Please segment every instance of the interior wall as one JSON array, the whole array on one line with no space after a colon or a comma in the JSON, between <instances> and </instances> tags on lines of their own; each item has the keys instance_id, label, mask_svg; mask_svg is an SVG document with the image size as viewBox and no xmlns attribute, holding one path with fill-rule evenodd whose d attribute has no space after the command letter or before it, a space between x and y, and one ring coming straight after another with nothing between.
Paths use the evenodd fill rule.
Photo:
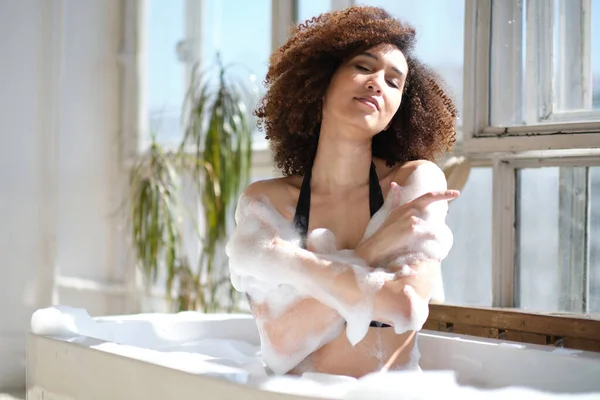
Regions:
<instances>
[{"instance_id":1,"label":"interior wall","mask_svg":"<svg viewBox=\"0 0 600 400\"><path fill-rule=\"evenodd\" d=\"M32 311L55 302L88 309L92 315L125 313L135 311L135 305L127 289L131 274L123 258L125 224L119 210L123 203L126 174L120 155L121 130L122 66L119 56L122 43L124 2L117 0L0 0L0 134L2 138L0 157L0 252L4 256L0 268L0 388L21 387L25 385L25 335Z\"/></svg>"}]
</instances>

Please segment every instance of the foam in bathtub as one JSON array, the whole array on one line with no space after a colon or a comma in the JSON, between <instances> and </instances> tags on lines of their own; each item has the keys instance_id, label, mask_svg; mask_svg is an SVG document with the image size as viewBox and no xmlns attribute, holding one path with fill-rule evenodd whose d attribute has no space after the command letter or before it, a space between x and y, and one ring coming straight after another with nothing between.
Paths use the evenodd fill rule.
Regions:
<instances>
[{"instance_id":1,"label":"foam in bathtub","mask_svg":"<svg viewBox=\"0 0 600 400\"><path fill-rule=\"evenodd\" d=\"M57 305L50 307L36 310L32 315L30 325L32 332L38 335L58 337L86 336L109 341L114 340L111 333L98 326L84 309L68 307L68 306Z\"/></svg>"},{"instance_id":2,"label":"foam in bathtub","mask_svg":"<svg viewBox=\"0 0 600 400\"><path fill-rule=\"evenodd\" d=\"M91 318L85 309L62 306L52 306L34 312L30 322L32 334L55 337L66 340L82 337L98 339L103 342L89 346L94 349L156 364L190 373L220 378L240 383L247 383L251 377L255 379L267 377L263 362L259 355L259 349L254 345L245 341L214 337L191 341L178 341L173 339L177 334L162 338L157 332L164 332L160 325L144 321L130 320L120 324L99 322ZM171 316L180 320L185 318L185 312ZM163 324L169 324L168 320L164 319ZM141 326L143 334L138 330Z\"/></svg>"},{"instance_id":3,"label":"foam in bathtub","mask_svg":"<svg viewBox=\"0 0 600 400\"><path fill-rule=\"evenodd\" d=\"M159 365L188 373L223 379L238 383L248 383L252 377L267 377L262 365L256 357L254 362L249 362L242 356L228 358L212 357L202 352L190 352L184 346L178 351L166 352L109 342L91 346L98 350ZM220 349L224 343L213 344L213 352Z\"/></svg>"},{"instance_id":4,"label":"foam in bathtub","mask_svg":"<svg viewBox=\"0 0 600 400\"><path fill-rule=\"evenodd\" d=\"M390 266L371 267L348 250L338 251L335 246L335 236L323 228L310 233L307 242L310 251L300 247L300 238L292 223L284 218L266 199L241 195L235 217L237 226L226 247L233 286L239 291L247 293L255 302L268 304L269 313L264 319L275 318L303 298L311 297L336 310L346 322L346 334L351 344L359 343L367 332L373 316L373 298L387 281L415 273L408 264L423 260L441 260L446 257L452 244L452 236L445 222L448 202L440 201L430 204L420 219L419 229L413 235L403 239L404 251L396 255ZM368 239L386 220L394 209L428 192L446 190L444 174L433 164L424 164L416 169L404 186L393 184L382 208L371 220L366 230L364 240ZM336 326L329 330L318 333L315 337L305 341L306 347L296 346L295 353L278 354L270 343L264 329L261 329L261 343L269 365L276 372L285 372L319 347L333 339ZM364 294L359 301L348 302L332 294L327 285L316 281L313 274L307 272L303 259L328 269L328 279L353 272L357 284ZM386 315L386 321L391 321L397 333L420 329L427 318L429 298L420 298L412 287L406 286L404 292L411 301L411 312L408 316L401 313ZM435 298L440 299L444 295L439 293L442 287L441 280L436 285ZM257 321L260 328L267 322L258 316Z\"/></svg>"},{"instance_id":5,"label":"foam in bathtub","mask_svg":"<svg viewBox=\"0 0 600 400\"><path fill-rule=\"evenodd\" d=\"M524 387L508 387L489 389L485 389L458 384L455 371L442 370L432 371L421 372L411 371L376 373L370 374L359 379L327 374L305 374L301 377L282 376L276 377L269 377L256 385L262 389L294 395L343 400L363 400L367 399L390 400L423 400L447 398L451 399L474 400L493 400L516 399L539 400L587 400L598 399L599 393L552 393Z\"/></svg>"},{"instance_id":6,"label":"foam in bathtub","mask_svg":"<svg viewBox=\"0 0 600 400\"><path fill-rule=\"evenodd\" d=\"M193 374L213 377L243 384L268 391L340 400L377 399L410 399L457 398L468 400L503 399L564 400L568 399L585 400L598 399L599 393L550 393L524 387L508 387L493 389L484 389L459 385L451 371L396 372L374 373L359 379L329 374L307 373L300 377L292 376L268 376L264 370L258 352L258 346L243 341L223 339L224 332L220 330L217 337L201 334L193 340L176 341L178 336L172 329L178 322L193 320L199 323L208 323L211 317L196 313L165 315L161 314L124 316L107 319L91 319L85 310L61 306L36 311L32 317L31 327L34 334L69 337L86 332L85 336L100 338L109 334L115 342L104 342L97 344L81 344L96 350L111 353L123 358L140 360ZM163 337L154 337L146 329L141 336L136 334L138 346L118 343L128 340L140 321L150 324L156 331L171 332ZM187 327L195 332L203 331L202 324ZM227 397L231 392L240 393L237 387L230 392L223 390L222 396ZM155 349L142 348L142 343L151 344ZM83 353L78 353L77 360L84 360ZM130 363L130 368L136 369L139 363ZM469 358L469 351L463 355ZM435 351L435 347L427 350ZM94 393L84 393L90 396Z\"/></svg>"}]
</instances>

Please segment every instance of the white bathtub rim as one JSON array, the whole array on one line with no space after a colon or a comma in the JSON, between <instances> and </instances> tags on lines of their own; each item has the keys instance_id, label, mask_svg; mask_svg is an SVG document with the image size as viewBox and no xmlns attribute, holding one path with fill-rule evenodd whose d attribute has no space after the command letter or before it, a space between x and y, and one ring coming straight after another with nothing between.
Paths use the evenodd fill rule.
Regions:
<instances>
[{"instance_id":1,"label":"white bathtub rim","mask_svg":"<svg viewBox=\"0 0 600 400\"><path fill-rule=\"evenodd\" d=\"M268 392L281 395L281 400L309 400L338 399L342 397L316 396L312 394L288 393L266 389L259 386L230 381L215 377L198 375L183 371L177 372L196 378L199 389L209 383L213 386L221 387L223 391L223 398L230 398L227 394L234 390L242 390L253 398L260 398L260 393ZM496 399L503 398L503 393L514 393L521 394L526 393L542 395L547 395L549 399L564 399L571 398L585 400L596 398L600 393L551 393L520 386L512 386L499 389L482 389L461 385L457 385L460 391L456 394L462 394L462 390L478 399ZM69 341L28 333L29 340L37 340L41 343L59 344L63 342L61 346L66 346L65 353L82 352L90 352L103 354L103 357L114 358L123 358L123 356L103 351L91 346L105 341L89 338L84 338L79 342ZM172 368L133 358L127 358L127 362L133 365L142 365L146 368L158 368L173 372ZM42 382L34 381L28 382L28 388L43 392L46 385ZM280 380L290 382L297 381L302 378L296 377L276 377ZM389 399L381 392L382 397L350 397L354 399ZM48 390L57 395L62 395L60 389L52 385ZM401 372L391 372L387 374L406 374ZM408 373L407 377L414 377L414 373ZM472 393L471 389L477 391Z\"/></svg>"},{"instance_id":2,"label":"white bathtub rim","mask_svg":"<svg viewBox=\"0 0 600 400\"><path fill-rule=\"evenodd\" d=\"M418 334L420 340L430 338L435 338L445 340L481 345L503 347L507 349L522 350L528 350L537 352L548 353L568 357L575 357L587 359L600 362L600 352L596 352L537 344L512 341L502 339L488 338L467 335L454 333L428 330L423 329Z\"/></svg>"},{"instance_id":3,"label":"white bathtub rim","mask_svg":"<svg viewBox=\"0 0 600 400\"><path fill-rule=\"evenodd\" d=\"M177 355L177 351L166 351L162 348L145 347L136 335L143 331L148 344L157 339L162 340L169 346L185 345L189 340L219 339L222 332L224 327L233 329L225 329L225 335L221 340L234 340L238 337L255 345L259 342L257 329L251 314L207 314L196 312L183 312L175 314L157 313L90 318L86 315L84 322L91 325L90 335L72 333L67 335L40 335L46 337L110 354L199 376L235 382L246 385L260 383L258 379L253 381L249 373L241 367L218 367L219 373L209 372L203 362L201 354L183 351L189 359L199 359L197 368L184 368L173 364L163 352ZM447 332L421 331L418 336L422 351L421 366L425 365L440 354L449 353L447 359L438 364L441 368L425 368L429 370L455 371L463 374L478 363L490 370L494 370L494 354L509 360L508 354L516 355L515 360L526 358L528 353L542 360L549 360L556 365L558 360L565 360L566 365L587 366L591 371L578 376L570 374L570 381L557 380L553 387L552 391L559 393L571 393L556 386L566 381L571 388L593 375L600 376L600 353L595 353L513 342L496 339L481 338ZM137 349L147 350L141 359L120 354L119 350L127 353ZM112 340L110 332L127 332L122 341ZM584 386L583 391L593 386L594 392L600 389L595 379ZM491 389L517 387L522 385L503 384L499 386L486 386ZM540 373L534 373L530 376L540 385L541 379ZM97 332L103 332L104 337L94 337ZM533 387L534 389L544 392L543 387ZM461 384L462 387L474 386L469 384ZM461 353L461 348L469 351ZM514 382L524 382L517 378ZM201 327L198 324L208 322ZM242 321L241 327L236 325ZM248 331L242 335L240 331ZM166 332L166 336L160 335Z\"/></svg>"}]
</instances>

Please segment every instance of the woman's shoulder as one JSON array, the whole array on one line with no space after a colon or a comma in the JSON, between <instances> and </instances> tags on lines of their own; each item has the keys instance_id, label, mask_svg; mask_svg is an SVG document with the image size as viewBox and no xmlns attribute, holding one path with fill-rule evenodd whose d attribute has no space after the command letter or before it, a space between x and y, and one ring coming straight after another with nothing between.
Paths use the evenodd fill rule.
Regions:
<instances>
[{"instance_id":1,"label":"woman's shoulder","mask_svg":"<svg viewBox=\"0 0 600 400\"><path fill-rule=\"evenodd\" d=\"M416 184L422 184L426 183L431 186L436 186L438 190L445 190L446 186L446 181L445 174L438 165L433 162L426 160L413 160L397 166L391 174L391 179L399 185L402 186L408 186Z\"/></svg>"},{"instance_id":2,"label":"woman's shoulder","mask_svg":"<svg viewBox=\"0 0 600 400\"><path fill-rule=\"evenodd\" d=\"M295 204L298 196L301 183L301 178L293 176L283 177L259 180L252 183L243 191L243 196L251 199L264 200L268 202L283 214L291 207L295 208Z\"/></svg>"}]
</instances>

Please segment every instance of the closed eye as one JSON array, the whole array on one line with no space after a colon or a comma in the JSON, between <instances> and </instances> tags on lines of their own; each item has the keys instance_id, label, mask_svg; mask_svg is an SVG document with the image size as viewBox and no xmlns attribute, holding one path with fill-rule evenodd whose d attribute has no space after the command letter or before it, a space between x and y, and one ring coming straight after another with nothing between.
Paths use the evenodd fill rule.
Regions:
<instances>
[{"instance_id":1,"label":"closed eye","mask_svg":"<svg viewBox=\"0 0 600 400\"><path fill-rule=\"evenodd\" d=\"M359 64L355 65L355 68L360 71L365 72L369 72L369 69L361 65L357 65Z\"/></svg>"},{"instance_id":2,"label":"closed eye","mask_svg":"<svg viewBox=\"0 0 600 400\"><path fill-rule=\"evenodd\" d=\"M397 88L396 89L398 88L398 84L397 86L394 81L389 80L385 82L389 83L387 84L393 88Z\"/></svg>"}]
</instances>

